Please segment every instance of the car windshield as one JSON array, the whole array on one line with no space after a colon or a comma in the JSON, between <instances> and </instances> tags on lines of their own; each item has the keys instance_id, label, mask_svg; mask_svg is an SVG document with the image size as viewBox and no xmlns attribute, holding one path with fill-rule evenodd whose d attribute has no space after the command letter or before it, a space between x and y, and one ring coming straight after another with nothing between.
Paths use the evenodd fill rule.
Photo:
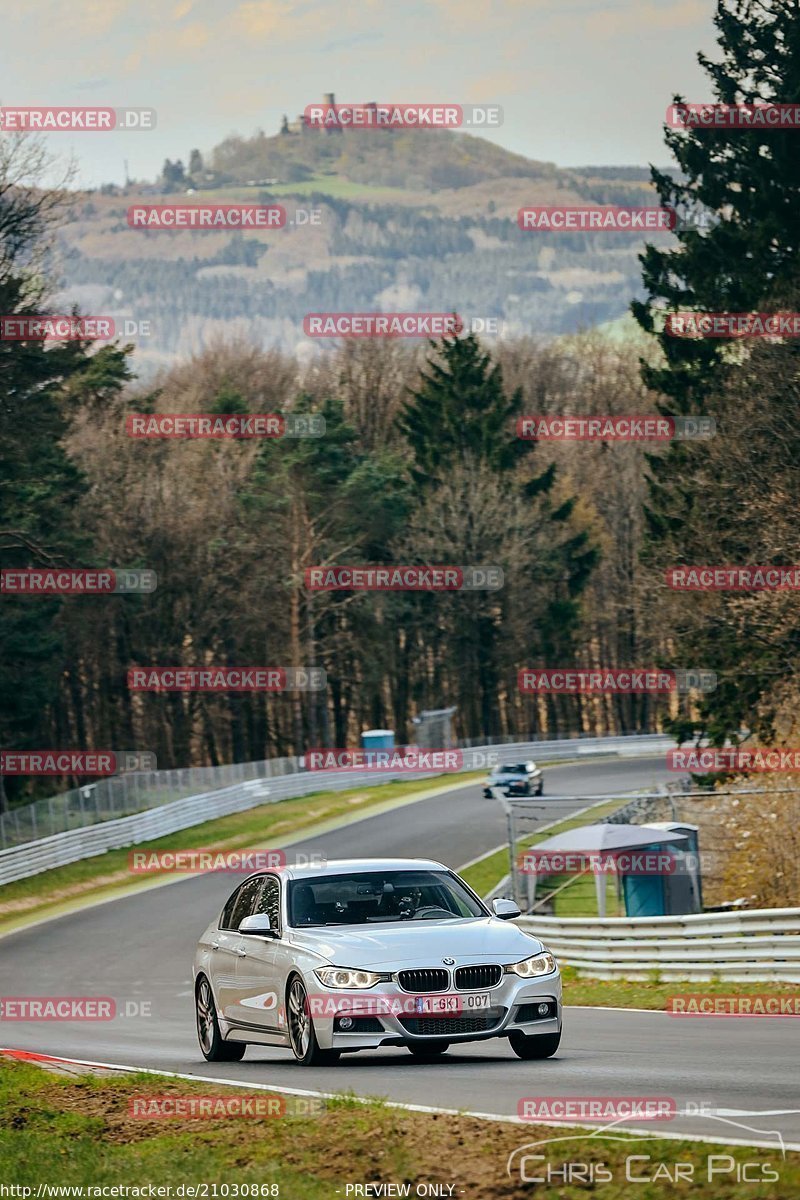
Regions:
<instances>
[{"instance_id":1,"label":"car windshield","mask_svg":"<svg viewBox=\"0 0 800 1200\"><path fill-rule=\"evenodd\" d=\"M289 925L297 927L332 925L359 925L368 923L416 920L450 920L487 916L486 911L455 877L445 872L421 870L358 872L291 880L288 886L288 903Z\"/></svg>"},{"instance_id":2,"label":"car windshield","mask_svg":"<svg viewBox=\"0 0 800 1200\"><path fill-rule=\"evenodd\" d=\"M513 764L496 768L494 773L499 774L524 774L527 772L527 768L526 764Z\"/></svg>"}]
</instances>

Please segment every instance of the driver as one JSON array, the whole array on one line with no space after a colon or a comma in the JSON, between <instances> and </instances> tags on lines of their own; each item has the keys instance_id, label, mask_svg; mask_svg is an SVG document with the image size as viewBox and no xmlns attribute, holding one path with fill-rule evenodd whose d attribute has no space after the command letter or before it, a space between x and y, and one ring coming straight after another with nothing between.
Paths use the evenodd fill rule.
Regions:
<instances>
[{"instance_id":1,"label":"driver","mask_svg":"<svg viewBox=\"0 0 800 1200\"><path fill-rule=\"evenodd\" d=\"M405 892L397 898L397 911L401 919L411 919L420 906L422 898L422 891L418 888Z\"/></svg>"}]
</instances>

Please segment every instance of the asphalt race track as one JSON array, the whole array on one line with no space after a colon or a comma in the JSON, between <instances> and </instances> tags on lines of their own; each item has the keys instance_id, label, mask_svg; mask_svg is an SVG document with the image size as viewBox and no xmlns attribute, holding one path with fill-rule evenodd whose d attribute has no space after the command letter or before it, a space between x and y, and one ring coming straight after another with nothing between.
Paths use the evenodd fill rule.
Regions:
<instances>
[{"instance_id":1,"label":"asphalt race track","mask_svg":"<svg viewBox=\"0 0 800 1200\"><path fill-rule=\"evenodd\" d=\"M149 1003L152 1016L120 1016L107 1023L0 1021L0 1046L108 1064L132 1065L256 1084L326 1092L345 1090L407 1103L513 1116L521 1096L669 1096L680 1109L703 1106L717 1116L686 1115L650 1125L652 1132L689 1132L709 1138L776 1143L778 1130L788 1144L800 1148L800 1114L797 1101L798 1027L793 1019L670 1017L666 1013L574 1008L566 1010L564 1037L557 1057L541 1063L517 1060L504 1038L453 1048L438 1064L418 1064L404 1048L344 1055L336 1068L297 1067L289 1051L250 1046L241 1063L207 1064L201 1056L195 1036L191 973L195 940L237 881L230 875L196 876L55 919L0 939L0 973L3 995L111 996L121 1011L127 1002ZM503 812L473 785L369 817L323 836L296 843L296 850L324 852L329 857L398 855L435 858L455 868L504 842ZM644 789L669 777L660 759L590 760L545 770L546 820L561 819L590 801L558 801L557 796L589 796ZM701 985L676 985L676 990L702 991Z\"/></svg>"}]
</instances>

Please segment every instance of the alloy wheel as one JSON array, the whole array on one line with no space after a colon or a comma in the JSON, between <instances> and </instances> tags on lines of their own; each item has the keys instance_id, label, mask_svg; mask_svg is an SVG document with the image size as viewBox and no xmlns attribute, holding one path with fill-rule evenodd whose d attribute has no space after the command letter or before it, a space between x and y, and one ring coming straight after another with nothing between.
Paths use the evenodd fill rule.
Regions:
<instances>
[{"instance_id":1,"label":"alloy wheel","mask_svg":"<svg viewBox=\"0 0 800 1200\"><path fill-rule=\"evenodd\" d=\"M288 1015L289 1033L293 1051L298 1058L302 1059L307 1055L311 1039L311 1022L306 992L302 982L296 978L292 983L289 994L288 1003Z\"/></svg>"}]
</instances>

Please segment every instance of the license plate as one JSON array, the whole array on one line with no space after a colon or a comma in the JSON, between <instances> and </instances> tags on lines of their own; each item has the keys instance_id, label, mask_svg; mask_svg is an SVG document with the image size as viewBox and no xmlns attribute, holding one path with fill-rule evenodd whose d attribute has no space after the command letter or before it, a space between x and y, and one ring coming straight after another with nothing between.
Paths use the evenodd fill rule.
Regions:
<instances>
[{"instance_id":1,"label":"license plate","mask_svg":"<svg viewBox=\"0 0 800 1200\"><path fill-rule=\"evenodd\" d=\"M456 995L422 996L415 998L415 1009L418 1013L428 1015L456 1015L486 1009L491 1006L491 998L489 993L461 993Z\"/></svg>"}]
</instances>

